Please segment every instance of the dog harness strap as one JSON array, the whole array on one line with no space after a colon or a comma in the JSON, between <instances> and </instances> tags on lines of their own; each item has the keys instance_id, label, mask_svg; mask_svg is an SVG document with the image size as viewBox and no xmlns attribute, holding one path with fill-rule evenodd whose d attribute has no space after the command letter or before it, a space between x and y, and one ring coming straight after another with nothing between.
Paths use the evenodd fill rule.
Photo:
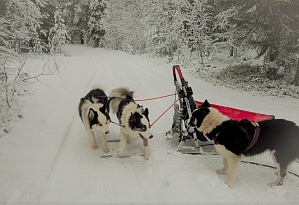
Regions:
<instances>
[{"instance_id":1,"label":"dog harness strap","mask_svg":"<svg viewBox=\"0 0 299 205\"><path fill-rule=\"evenodd\" d=\"M224 130L225 126L213 137L214 142L216 142L218 138L218 135Z\"/></svg>"},{"instance_id":2,"label":"dog harness strap","mask_svg":"<svg viewBox=\"0 0 299 205\"><path fill-rule=\"evenodd\" d=\"M114 99L116 98L114 97L108 97L108 100L106 105L106 109L109 113L110 107L110 102Z\"/></svg>"},{"instance_id":3,"label":"dog harness strap","mask_svg":"<svg viewBox=\"0 0 299 205\"><path fill-rule=\"evenodd\" d=\"M121 127L125 127L125 126L115 122L111 120L110 121L110 122L117 125Z\"/></svg>"},{"instance_id":4,"label":"dog harness strap","mask_svg":"<svg viewBox=\"0 0 299 205\"><path fill-rule=\"evenodd\" d=\"M248 150L253 147L253 145L257 142L259 135L260 131L260 127L259 127L258 123L254 122L251 122L255 128L254 135L250 142L249 146L246 148L244 152Z\"/></svg>"}]
</instances>

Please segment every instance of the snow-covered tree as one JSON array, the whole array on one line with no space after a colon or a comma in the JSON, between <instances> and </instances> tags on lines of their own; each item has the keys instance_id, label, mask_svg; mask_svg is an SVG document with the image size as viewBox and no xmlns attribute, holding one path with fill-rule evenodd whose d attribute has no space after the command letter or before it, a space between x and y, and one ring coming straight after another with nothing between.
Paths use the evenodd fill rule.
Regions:
<instances>
[{"instance_id":1,"label":"snow-covered tree","mask_svg":"<svg viewBox=\"0 0 299 205\"><path fill-rule=\"evenodd\" d=\"M290 75L293 71L298 61L295 54L299 51L298 43L299 37L299 12L298 14L299 6L299 2L295 0L278 1L264 0L262 1L254 0L252 1L244 2L240 7L238 14L234 20L237 24L236 30L243 31L237 40L246 42L258 51L258 57L264 56L265 60L265 71L267 76L274 79L278 77L284 76L288 78L292 78ZM283 68L285 74L281 75L280 69Z\"/></svg>"},{"instance_id":2,"label":"snow-covered tree","mask_svg":"<svg viewBox=\"0 0 299 205\"><path fill-rule=\"evenodd\" d=\"M142 52L144 49L144 28L143 26L142 1L138 0L125 0L121 1L115 0L110 0L107 5L107 8L105 17L103 20L103 24L105 32L105 39L108 47L115 49L123 50L131 53Z\"/></svg>"},{"instance_id":3,"label":"snow-covered tree","mask_svg":"<svg viewBox=\"0 0 299 205\"><path fill-rule=\"evenodd\" d=\"M204 0L194 0L190 5L188 15L187 13L188 18L184 22L185 26L184 33L184 40L187 46L191 52L198 51L200 57L203 64L203 56L210 48L213 41L212 40L213 16L213 12L212 14L213 8Z\"/></svg>"},{"instance_id":4,"label":"snow-covered tree","mask_svg":"<svg viewBox=\"0 0 299 205\"><path fill-rule=\"evenodd\" d=\"M238 7L234 6L232 6L224 10L216 11L214 15L214 19L213 28L214 34L213 32L212 38L215 40L213 41L214 43L221 42L234 42L236 38L233 33L232 30L236 27L236 23L231 22L230 20L237 15L238 11ZM215 9L217 8L215 7L214 7Z\"/></svg>"},{"instance_id":5,"label":"snow-covered tree","mask_svg":"<svg viewBox=\"0 0 299 205\"><path fill-rule=\"evenodd\" d=\"M26 49L34 47L34 43L39 36L40 26L40 19L43 18L39 8L33 1L29 0L4 0L6 3L6 9L7 11L5 17L6 19L10 20L11 24L10 26L10 30L13 34L13 38L11 46L16 52L21 52L21 49ZM43 1L38 1L40 5Z\"/></svg>"},{"instance_id":6,"label":"snow-covered tree","mask_svg":"<svg viewBox=\"0 0 299 205\"><path fill-rule=\"evenodd\" d=\"M145 17L145 34L146 40L147 52L152 52L160 56L169 56L171 60L175 54L180 48L183 45L182 40L182 34L184 27L183 22L186 18L185 14L189 3L187 1L179 0L178 1L172 0L159 0L161 1L149 2L145 2L146 7L147 9Z\"/></svg>"},{"instance_id":7,"label":"snow-covered tree","mask_svg":"<svg viewBox=\"0 0 299 205\"><path fill-rule=\"evenodd\" d=\"M105 31L101 23L104 13L104 11L106 8L106 1L104 0L91 0L90 3L89 7L91 15L89 17L88 26L88 30L89 38L91 41L94 47L99 47L100 43L101 40L102 42L104 37Z\"/></svg>"},{"instance_id":8,"label":"snow-covered tree","mask_svg":"<svg viewBox=\"0 0 299 205\"><path fill-rule=\"evenodd\" d=\"M10 43L13 38L13 34L9 29L9 27L11 23L12 22L2 17L0 17L0 66L1 66L9 59L17 55L11 48Z\"/></svg>"},{"instance_id":9,"label":"snow-covered tree","mask_svg":"<svg viewBox=\"0 0 299 205\"><path fill-rule=\"evenodd\" d=\"M55 23L53 27L50 29L49 38L48 36L50 47L51 54L52 53L62 53L63 51L63 47L65 44L70 38L67 31L67 26L66 28L65 22L62 16L62 11L61 9L57 9L57 10L54 14Z\"/></svg>"},{"instance_id":10,"label":"snow-covered tree","mask_svg":"<svg viewBox=\"0 0 299 205\"><path fill-rule=\"evenodd\" d=\"M0 5L2 6L0 14L0 94L0 101L6 101L7 106L10 108L10 104L20 89L21 86L27 83L29 79L38 79L38 76L45 74L43 69L40 73L35 76L30 76L27 71L24 70L25 65L30 55L25 54L22 52L37 52L43 50L44 46L39 38L41 30L40 21L42 15L39 8L44 6L44 0L6 0L1 2ZM5 104L0 103L0 107ZM8 110L5 107L4 110Z\"/></svg>"}]
</instances>

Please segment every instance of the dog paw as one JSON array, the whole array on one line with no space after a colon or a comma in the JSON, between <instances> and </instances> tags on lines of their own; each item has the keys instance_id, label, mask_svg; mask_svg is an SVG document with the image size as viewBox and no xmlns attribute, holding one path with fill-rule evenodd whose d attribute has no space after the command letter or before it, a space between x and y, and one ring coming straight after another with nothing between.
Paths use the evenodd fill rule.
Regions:
<instances>
[{"instance_id":1,"label":"dog paw","mask_svg":"<svg viewBox=\"0 0 299 205\"><path fill-rule=\"evenodd\" d=\"M104 147L102 148L104 153L107 153L111 150L107 147Z\"/></svg>"},{"instance_id":2,"label":"dog paw","mask_svg":"<svg viewBox=\"0 0 299 205\"><path fill-rule=\"evenodd\" d=\"M122 156L123 152L118 151L116 157L121 158L122 158Z\"/></svg>"},{"instance_id":3,"label":"dog paw","mask_svg":"<svg viewBox=\"0 0 299 205\"><path fill-rule=\"evenodd\" d=\"M279 186L283 184L283 182L282 181L278 182L268 183L268 186L272 187L275 186Z\"/></svg>"},{"instance_id":4,"label":"dog paw","mask_svg":"<svg viewBox=\"0 0 299 205\"><path fill-rule=\"evenodd\" d=\"M144 155L144 159L147 160L149 160L150 155Z\"/></svg>"},{"instance_id":5,"label":"dog paw","mask_svg":"<svg viewBox=\"0 0 299 205\"><path fill-rule=\"evenodd\" d=\"M93 144L92 147L92 149L97 149L98 147L98 145L97 144Z\"/></svg>"},{"instance_id":6,"label":"dog paw","mask_svg":"<svg viewBox=\"0 0 299 205\"><path fill-rule=\"evenodd\" d=\"M220 175L225 175L226 174L226 170L221 169L217 169L219 170L216 170L216 173Z\"/></svg>"},{"instance_id":7,"label":"dog paw","mask_svg":"<svg viewBox=\"0 0 299 205\"><path fill-rule=\"evenodd\" d=\"M268 183L268 186L273 187L273 186L277 186L277 183L273 182L275 183Z\"/></svg>"},{"instance_id":8,"label":"dog paw","mask_svg":"<svg viewBox=\"0 0 299 205\"><path fill-rule=\"evenodd\" d=\"M231 188L233 188L233 182L227 182L226 184Z\"/></svg>"}]
</instances>

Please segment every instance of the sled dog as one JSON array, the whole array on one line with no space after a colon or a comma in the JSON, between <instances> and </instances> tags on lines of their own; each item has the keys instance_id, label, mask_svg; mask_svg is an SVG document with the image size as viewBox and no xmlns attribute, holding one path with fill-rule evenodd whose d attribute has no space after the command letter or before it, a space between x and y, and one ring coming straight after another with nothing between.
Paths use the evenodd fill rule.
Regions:
<instances>
[{"instance_id":1,"label":"sled dog","mask_svg":"<svg viewBox=\"0 0 299 205\"><path fill-rule=\"evenodd\" d=\"M148 118L149 112L147 107L145 109L134 101L133 96L134 92L125 87L120 87L112 90L110 95L111 99L110 106L112 110L116 115L119 121L120 125L120 144L118 150L117 156L121 157L126 147L126 143L130 143L130 136L135 137L139 137L143 140L144 152L144 159L149 160L150 152L148 146L148 139L153 137L153 136L150 130L149 117Z\"/></svg>"},{"instance_id":2,"label":"sled dog","mask_svg":"<svg viewBox=\"0 0 299 205\"><path fill-rule=\"evenodd\" d=\"M95 135L101 135L102 148L105 153L109 152L110 150L107 143L106 136L109 132L108 125L110 121L109 113L108 100L107 96L104 91L104 88L98 85L93 86L91 90L85 97L81 98L79 105L79 114L82 121L85 127L87 133L90 137L92 141L92 149L97 149L98 145L96 140Z\"/></svg>"},{"instance_id":3,"label":"sled dog","mask_svg":"<svg viewBox=\"0 0 299 205\"><path fill-rule=\"evenodd\" d=\"M227 185L232 187L236 178L237 170L241 160L241 155L248 156L252 156L260 154L266 151L270 151L273 160L277 169L277 178L275 182L267 184L273 186L281 185L287 173L288 166L295 160L299 158L299 127L293 122L282 119L274 119L266 120L256 123L251 122L245 119L241 120L240 122L233 120L219 112L217 109L211 107L207 99L203 104L203 105L193 111L191 116L187 121L187 126L197 128L197 130L203 133L207 140L215 143L215 147L219 154L223 155L223 168L216 171L218 174L223 175L228 172L228 178Z\"/></svg>"}]
</instances>

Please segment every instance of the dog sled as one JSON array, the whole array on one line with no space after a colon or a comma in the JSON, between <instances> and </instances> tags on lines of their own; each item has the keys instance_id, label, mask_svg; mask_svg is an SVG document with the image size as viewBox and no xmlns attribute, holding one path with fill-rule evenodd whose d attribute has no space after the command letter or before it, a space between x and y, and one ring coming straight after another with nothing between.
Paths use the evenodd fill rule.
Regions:
<instances>
[{"instance_id":1,"label":"dog sled","mask_svg":"<svg viewBox=\"0 0 299 205\"><path fill-rule=\"evenodd\" d=\"M176 92L177 102L174 106L174 110L173 121L171 128L166 134L167 139L178 140L178 144L177 151L188 154L217 154L212 143L207 141L203 135L198 130L189 128L186 126L185 122L189 117L194 109L204 103L201 101L194 100L193 95L192 89L184 78L181 70L178 65L174 65L172 71L173 69L173 74L174 84L176 88ZM273 119L274 115L270 115L253 112L230 107L213 104L211 106L219 110L223 114L234 120L241 121L242 119L246 119L252 122L259 122L265 120Z\"/></svg>"}]
</instances>

